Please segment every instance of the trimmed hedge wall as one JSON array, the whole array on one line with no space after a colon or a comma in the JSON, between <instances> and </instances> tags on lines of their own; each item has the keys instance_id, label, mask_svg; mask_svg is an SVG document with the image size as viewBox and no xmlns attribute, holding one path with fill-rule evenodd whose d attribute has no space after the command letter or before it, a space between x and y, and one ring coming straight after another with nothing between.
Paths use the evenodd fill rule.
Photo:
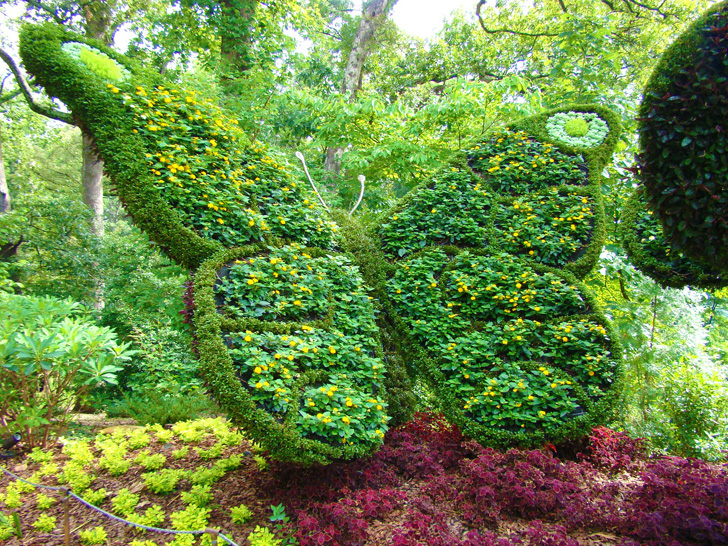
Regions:
<instances>
[{"instance_id":1,"label":"trimmed hedge wall","mask_svg":"<svg viewBox=\"0 0 728 546\"><path fill-rule=\"evenodd\" d=\"M576 277L583 278L597 262L605 236L600 174L613 153L621 128L617 116L607 109L593 105L571 105L522 120L470 146L459 158L407 195L392 211L387 212L372 232L381 241L380 268L384 270L385 310L390 316L400 351L409 358L410 369L427 379L448 419L470 436L490 445L532 445L580 437L596 424L608 422L615 415L621 390L621 350L596 300Z\"/></svg>"},{"instance_id":2,"label":"trimmed hedge wall","mask_svg":"<svg viewBox=\"0 0 728 546\"><path fill-rule=\"evenodd\" d=\"M285 166L259 145L250 144L234 122L203 97L177 89L96 41L88 40L51 25L23 27L20 44L24 65L49 94L66 103L80 127L92 138L123 204L136 224L148 233L171 258L195 272L190 305L202 370L213 394L236 423L241 425L275 457L307 465L363 456L378 448L389 425L402 423L411 416L414 404L404 366L385 337L386 355L380 341L377 306L355 264L341 250L369 244L362 235L350 244L342 240L335 222L322 210L304 182L296 181ZM346 230L356 232L356 225L349 220Z\"/></svg>"},{"instance_id":3,"label":"trimmed hedge wall","mask_svg":"<svg viewBox=\"0 0 728 546\"><path fill-rule=\"evenodd\" d=\"M716 269L725 271L728 267L728 140L728 10L728 1L714 6L691 26L665 51L646 86L640 110L640 153L638 159L639 172L651 207L657 214L674 251L679 251Z\"/></svg>"},{"instance_id":4,"label":"trimmed hedge wall","mask_svg":"<svg viewBox=\"0 0 728 546\"><path fill-rule=\"evenodd\" d=\"M708 289L717 289L728 285L728 275L690 259L681 252L671 249L670 244L664 235L662 225L652 211L645 197L643 188L638 188L630 198L622 211L622 220L620 226L622 243L630 259L635 266L664 287L680 288L690 286Z\"/></svg>"}]
</instances>

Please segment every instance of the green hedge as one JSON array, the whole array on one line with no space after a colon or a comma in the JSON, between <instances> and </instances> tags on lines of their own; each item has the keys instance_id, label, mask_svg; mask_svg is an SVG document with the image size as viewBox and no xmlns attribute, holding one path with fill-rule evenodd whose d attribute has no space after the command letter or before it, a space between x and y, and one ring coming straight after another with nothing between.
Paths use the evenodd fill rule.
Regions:
<instances>
[{"instance_id":1,"label":"green hedge","mask_svg":"<svg viewBox=\"0 0 728 546\"><path fill-rule=\"evenodd\" d=\"M572 105L523 120L472 145L460 157L405 197L371 232L382 242L378 268L384 273L385 304L401 354L408 356L411 372L421 374L429 381L447 418L477 440L492 445L532 445L578 437L615 416L621 389L621 352L608 323L588 289L577 281L591 270L598 259L604 240L604 214L601 193L601 174L617 142L621 124L611 111L595 105Z\"/></svg>"},{"instance_id":2,"label":"green hedge","mask_svg":"<svg viewBox=\"0 0 728 546\"><path fill-rule=\"evenodd\" d=\"M677 288L689 286L711 289L716 289L728 285L728 276L705 265L694 261L679 251L671 249L670 244L664 235L662 225L652 211L645 197L643 188L638 188L623 207L620 234L623 245L630 259L635 266L663 286Z\"/></svg>"},{"instance_id":3,"label":"green hedge","mask_svg":"<svg viewBox=\"0 0 728 546\"><path fill-rule=\"evenodd\" d=\"M728 192L725 187L728 176L728 49L728 2L722 2L713 7L685 31L663 54L644 90L644 98L640 108L640 153L638 157L639 172L649 201L664 227L664 232L673 249L720 270L728 269Z\"/></svg>"}]
</instances>

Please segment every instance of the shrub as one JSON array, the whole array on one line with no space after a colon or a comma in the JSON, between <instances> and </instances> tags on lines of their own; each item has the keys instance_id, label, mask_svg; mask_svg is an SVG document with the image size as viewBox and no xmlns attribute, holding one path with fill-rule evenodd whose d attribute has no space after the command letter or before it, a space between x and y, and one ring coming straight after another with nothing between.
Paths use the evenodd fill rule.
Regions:
<instances>
[{"instance_id":1,"label":"shrub","mask_svg":"<svg viewBox=\"0 0 728 546\"><path fill-rule=\"evenodd\" d=\"M680 251L721 271L728 269L728 229L724 222L728 209L728 193L726 187L728 136L724 128L728 114L728 37L724 29L728 21L728 3L720 2L692 24L663 54L645 88L643 101L640 107L640 153L638 157L639 173L652 208L659 217L666 237L674 251Z\"/></svg>"},{"instance_id":2,"label":"shrub","mask_svg":"<svg viewBox=\"0 0 728 546\"><path fill-rule=\"evenodd\" d=\"M238 524L243 525L252 517L252 513L248 507L243 504L232 508L231 509L231 519L234 524Z\"/></svg>"},{"instance_id":3,"label":"shrub","mask_svg":"<svg viewBox=\"0 0 728 546\"><path fill-rule=\"evenodd\" d=\"M54 299L0 294L1 316L0 327L0 390L5 394L0 402L0 436L20 431L26 444L31 447L44 446L49 439L64 430L68 422L70 409L87 394L90 388L99 383L115 384L120 365L131 356L126 343L117 343L114 333L108 329L95 326L84 314L83 310L78 304Z\"/></svg>"},{"instance_id":4,"label":"shrub","mask_svg":"<svg viewBox=\"0 0 728 546\"><path fill-rule=\"evenodd\" d=\"M80 539L82 544L87 545L98 545L105 544L107 540L107 534L103 527L99 526L87 530L83 530L79 532Z\"/></svg>"},{"instance_id":5,"label":"shrub","mask_svg":"<svg viewBox=\"0 0 728 546\"><path fill-rule=\"evenodd\" d=\"M599 426L594 428L589 436L589 443L586 448L586 453L577 454L578 458L592 463L598 467L613 471L619 471L627 469L635 460L644 458L646 451L643 439L632 439L626 433Z\"/></svg>"},{"instance_id":6,"label":"shrub","mask_svg":"<svg viewBox=\"0 0 728 546\"><path fill-rule=\"evenodd\" d=\"M219 409L210 398L199 390L186 391L179 387L174 387L166 392L157 388L141 389L129 394L123 392L122 399L108 407L107 412L109 416L120 416L134 418L140 425L155 424L165 425L189 420L216 413Z\"/></svg>"},{"instance_id":7,"label":"shrub","mask_svg":"<svg viewBox=\"0 0 728 546\"><path fill-rule=\"evenodd\" d=\"M689 258L681 251L672 249L658 218L651 209L645 197L644 189L640 188L634 192L623 208L620 229L620 233L624 248L635 266L664 287L681 288L688 285L695 287L714 289L728 285L728 275Z\"/></svg>"}]
</instances>

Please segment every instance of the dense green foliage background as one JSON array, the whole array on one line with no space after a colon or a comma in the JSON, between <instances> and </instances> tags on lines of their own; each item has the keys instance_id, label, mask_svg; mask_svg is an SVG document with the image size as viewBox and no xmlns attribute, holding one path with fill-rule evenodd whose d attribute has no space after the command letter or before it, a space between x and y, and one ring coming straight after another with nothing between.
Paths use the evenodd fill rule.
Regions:
<instances>
[{"instance_id":1,"label":"dense green foliage background","mask_svg":"<svg viewBox=\"0 0 728 546\"><path fill-rule=\"evenodd\" d=\"M141 0L127 3L107 2L110 34L127 19L128 54L186 87L199 89L236 117L248 139L270 144L302 181L306 179L293 159L295 150L303 152L327 202L348 209L358 197L358 173L367 176L367 192L357 215L363 223L374 219L473 140L512 119L571 102L594 102L617 111L625 129L603 185L607 229L606 246L595 271L585 279L605 307L626 353L627 413L615 426L648 438L654 449L715 459L728 447L727 331L728 302L723 291L663 288L635 269L624 253L618 229L626 202L635 184L631 170L636 143L635 122L640 94L660 53L707 5L696 0L671 0L661 4L538 0L531 3L500 1L488 3L480 22L471 11L452 14L435 37L425 41L405 35L389 18L378 28L370 44L361 87L354 100L341 92L344 69L361 19L349 0L277 0L269 3ZM103 280L103 305L91 319L111 328L138 351L120 373L118 386L100 386L78 405L129 413L136 407L162 406L203 390L190 349L190 338L181 317L187 272L172 263L126 218L113 188L106 184L106 235L96 239L80 194L80 132L30 112L11 77L5 77L0 95L0 145L13 209L0 215L0 245L8 245L0 260L0 288L17 294L66 298L91 307L99 298L97 279ZM68 25L83 30L86 21L79 3L37 2L0 2L4 11L18 5L28 19L64 19ZM324 171L325 150L338 146L344 147L340 174ZM17 20L7 17L1 43L12 54ZM234 29L243 29L238 50L228 48ZM420 389L422 405L428 404L428 391Z\"/></svg>"}]
</instances>

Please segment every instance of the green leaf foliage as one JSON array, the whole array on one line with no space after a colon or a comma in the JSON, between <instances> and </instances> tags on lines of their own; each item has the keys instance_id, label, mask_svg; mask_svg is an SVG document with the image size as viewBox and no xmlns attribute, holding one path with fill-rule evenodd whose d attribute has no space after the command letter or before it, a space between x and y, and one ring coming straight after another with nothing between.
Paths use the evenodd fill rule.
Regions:
<instances>
[{"instance_id":1,"label":"green leaf foliage","mask_svg":"<svg viewBox=\"0 0 728 546\"><path fill-rule=\"evenodd\" d=\"M622 212L621 234L624 247L635 266L663 286L677 288L689 286L711 289L725 287L728 283L728 277L720 271L694 261L678 250L673 250L664 233L662 225L645 198L644 189L640 188L634 192Z\"/></svg>"},{"instance_id":2,"label":"green leaf foliage","mask_svg":"<svg viewBox=\"0 0 728 546\"><path fill-rule=\"evenodd\" d=\"M640 111L640 141L639 170L648 200L663 226L665 236L673 249L720 270L728 269L728 228L724 220L728 212L728 193L725 188L728 175L728 135L725 130L728 120L728 3L720 2L686 30L663 55L645 88Z\"/></svg>"},{"instance_id":3,"label":"green leaf foliage","mask_svg":"<svg viewBox=\"0 0 728 546\"><path fill-rule=\"evenodd\" d=\"M374 231L381 242L385 311L391 315L400 350L410 358L412 371L427 378L447 418L477 440L492 445L531 445L577 437L613 417L620 390L620 348L593 295L574 278L586 275L597 261L604 241L604 219L600 188L601 174L617 141L621 125L614 114L602 106L574 105L522 120L469 146L465 154L410 194L391 211ZM552 126L565 120L581 120L586 126L585 136L595 124L594 138L580 140L552 130Z\"/></svg>"},{"instance_id":4,"label":"green leaf foliage","mask_svg":"<svg viewBox=\"0 0 728 546\"><path fill-rule=\"evenodd\" d=\"M356 266L338 251L337 227L317 205L305 185L295 180L284 165L260 146L249 145L236 123L209 101L192 92L174 89L109 49L52 26L26 26L21 35L21 54L28 69L49 92L65 102L95 141L124 206L135 222L179 264L197 270L189 311L194 320L202 371L223 409L252 432L256 440L280 459L309 463L357 457L375 450L381 443L389 420L386 409L392 402L385 387L387 377L374 306ZM105 71L93 70L78 56L67 51L70 42L128 70L130 77L109 82ZM395 403L404 418L411 404Z\"/></svg>"}]
</instances>

